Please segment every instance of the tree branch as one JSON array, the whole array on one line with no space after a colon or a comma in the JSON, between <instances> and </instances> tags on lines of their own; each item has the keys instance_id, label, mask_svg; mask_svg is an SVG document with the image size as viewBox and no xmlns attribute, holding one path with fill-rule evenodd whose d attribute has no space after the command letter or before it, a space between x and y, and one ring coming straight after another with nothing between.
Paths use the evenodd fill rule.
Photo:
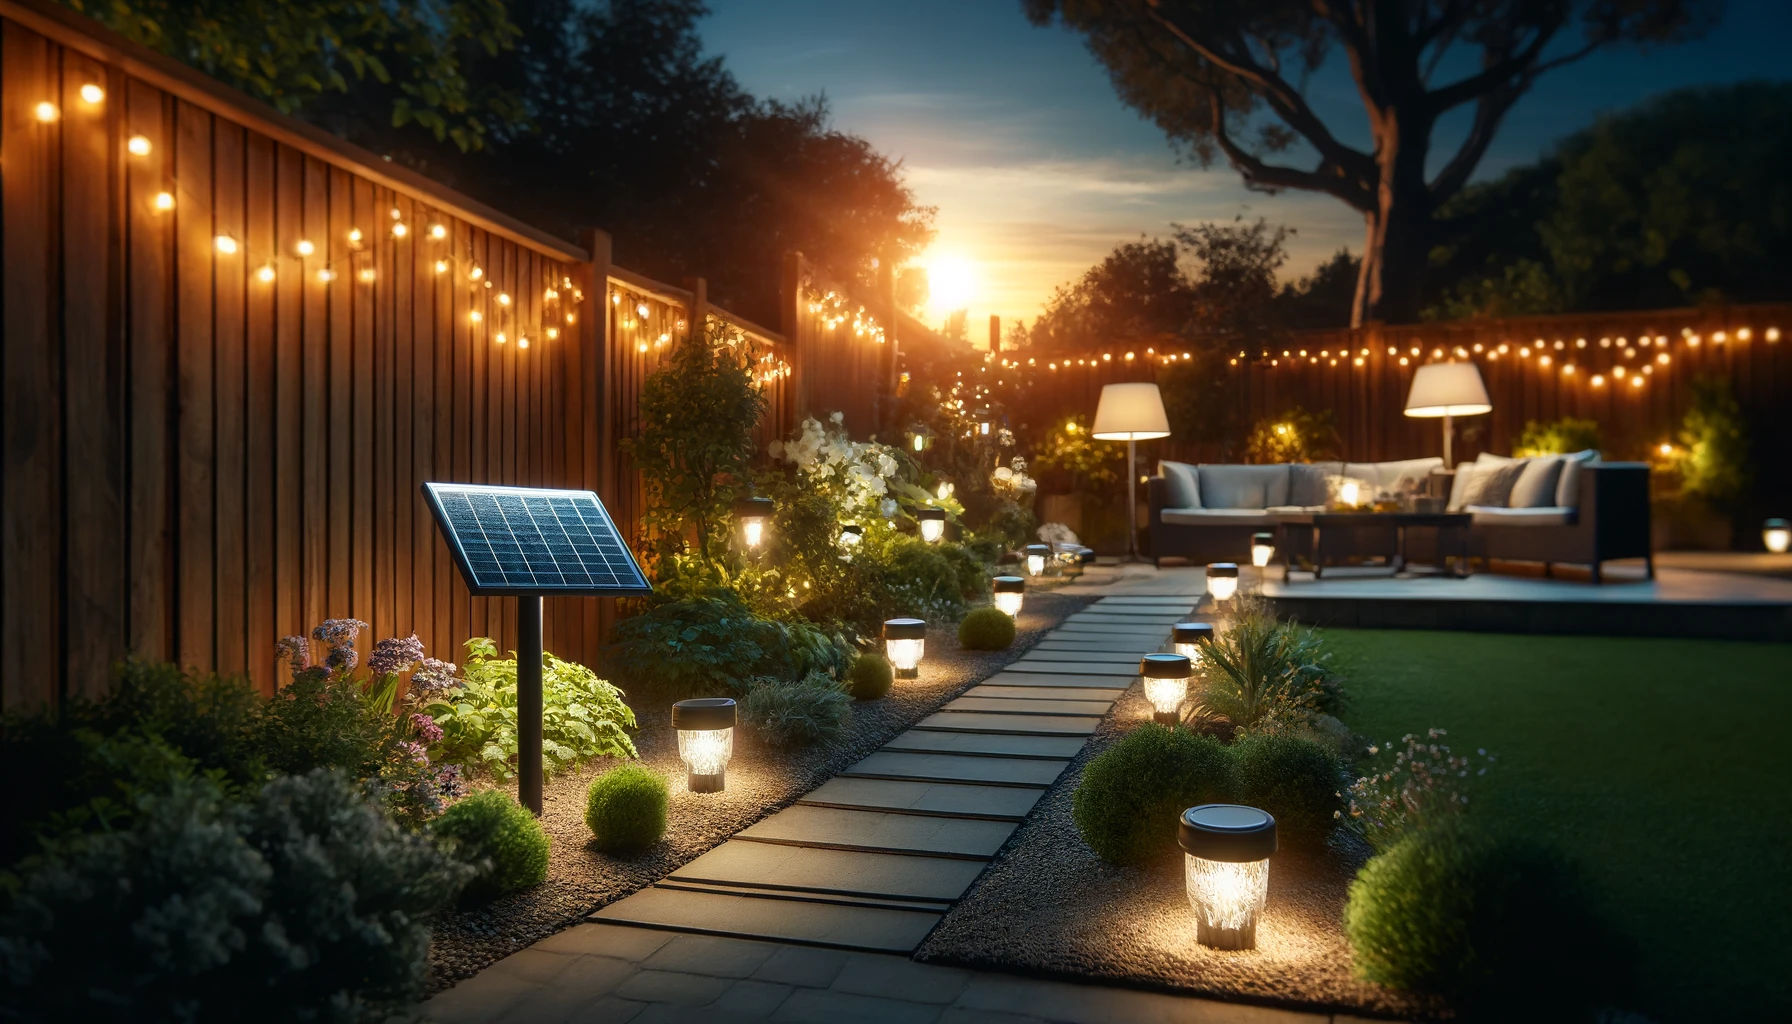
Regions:
<instances>
[{"instance_id":1,"label":"tree branch","mask_svg":"<svg viewBox=\"0 0 1792 1024\"><path fill-rule=\"evenodd\" d=\"M1433 210L1453 196L1463 187L1490 145L1505 115L1525 91L1528 79L1482 95L1478 100L1473 124L1461 147L1428 187L1429 204Z\"/></svg>"},{"instance_id":2,"label":"tree branch","mask_svg":"<svg viewBox=\"0 0 1792 1024\"><path fill-rule=\"evenodd\" d=\"M1308 171L1267 163L1236 143L1226 131L1224 105L1217 91L1210 91L1210 107L1212 114L1212 133L1221 150L1239 171L1249 186L1265 189L1289 188L1330 194L1356 209L1366 212L1375 208L1373 191L1366 183L1354 180L1335 165L1323 160L1319 169Z\"/></svg>"},{"instance_id":3,"label":"tree branch","mask_svg":"<svg viewBox=\"0 0 1792 1024\"><path fill-rule=\"evenodd\" d=\"M1427 100L1434 115L1439 115L1463 103L1478 99L1482 95L1509 85L1515 80L1526 79L1537 71L1535 65L1543 50L1563 25L1566 15L1557 15L1551 24L1540 24L1533 39L1516 54L1508 52L1486 64L1480 72L1429 93ZM1593 43L1590 48L1574 57L1583 56L1599 44Z\"/></svg>"}]
</instances>

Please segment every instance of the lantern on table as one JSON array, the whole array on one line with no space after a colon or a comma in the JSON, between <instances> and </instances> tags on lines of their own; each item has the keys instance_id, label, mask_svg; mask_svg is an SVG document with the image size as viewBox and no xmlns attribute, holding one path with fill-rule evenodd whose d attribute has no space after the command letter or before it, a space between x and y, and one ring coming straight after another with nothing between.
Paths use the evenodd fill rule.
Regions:
<instances>
[{"instance_id":1,"label":"lantern on table","mask_svg":"<svg viewBox=\"0 0 1792 1024\"><path fill-rule=\"evenodd\" d=\"M923 619L906 617L884 621L882 633L886 647L886 655L893 669L894 678L914 679L919 677L919 665L924 654L926 623Z\"/></svg>"},{"instance_id":2,"label":"lantern on table","mask_svg":"<svg viewBox=\"0 0 1792 1024\"><path fill-rule=\"evenodd\" d=\"M763 541L765 529L774 511L773 499L762 497L746 497L736 501L732 509L740 531L742 543L749 551L757 550Z\"/></svg>"},{"instance_id":3,"label":"lantern on table","mask_svg":"<svg viewBox=\"0 0 1792 1024\"><path fill-rule=\"evenodd\" d=\"M1193 671L1191 659L1181 654L1154 653L1145 655L1140 661L1140 669L1145 695L1154 708L1154 721L1160 724L1174 726L1180 722L1179 709L1187 694L1188 680Z\"/></svg>"},{"instance_id":4,"label":"lantern on table","mask_svg":"<svg viewBox=\"0 0 1792 1024\"><path fill-rule=\"evenodd\" d=\"M1217 602L1229 601L1236 593L1238 584L1238 566L1234 563L1211 563L1206 567L1207 589Z\"/></svg>"},{"instance_id":5,"label":"lantern on table","mask_svg":"<svg viewBox=\"0 0 1792 1024\"><path fill-rule=\"evenodd\" d=\"M1196 916L1197 941L1214 949L1243 950L1256 948L1256 925L1266 902L1269 859L1277 850L1276 823L1272 815L1256 808L1237 804L1209 804L1187 809L1179 819L1178 840L1185 854L1186 895Z\"/></svg>"},{"instance_id":6,"label":"lantern on table","mask_svg":"<svg viewBox=\"0 0 1792 1024\"><path fill-rule=\"evenodd\" d=\"M1213 625L1205 622L1184 622L1173 625L1172 640L1174 653L1186 657L1194 664L1198 664L1201 656L1201 643L1213 641L1215 633Z\"/></svg>"},{"instance_id":7,"label":"lantern on table","mask_svg":"<svg viewBox=\"0 0 1792 1024\"><path fill-rule=\"evenodd\" d=\"M943 508L933 507L924 507L917 510L916 517L919 523L921 538L928 543L936 543L942 539L946 524L946 513Z\"/></svg>"},{"instance_id":8,"label":"lantern on table","mask_svg":"<svg viewBox=\"0 0 1792 1024\"><path fill-rule=\"evenodd\" d=\"M732 736L736 721L736 702L730 698L698 698L675 702L672 707L672 725L677 735L679 757L687 768L687 786L691 793L722 792L725 782L725 770L732 753Z\"/></svg>"},{"instance_id":9,"label":"lantern on table","mask_svg":"<svg viewBox=\"0 0 1792 1024\"><path fill-rule=\"evenodd\" d=\"M1024 601L1025 580L1021 577L1004 575L992 578L992 599L994 606L1012 618L1017 618Z\"/></svg>"}]
</instances>

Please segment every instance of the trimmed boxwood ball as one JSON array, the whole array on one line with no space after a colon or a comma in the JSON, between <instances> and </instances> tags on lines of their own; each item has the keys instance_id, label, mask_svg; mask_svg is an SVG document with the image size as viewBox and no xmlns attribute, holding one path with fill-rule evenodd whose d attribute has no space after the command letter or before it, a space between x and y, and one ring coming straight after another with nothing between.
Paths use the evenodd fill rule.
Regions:
<instances>
[{"instance_id":1,"label":"trimmed boxwood ball","mask_svg":"<svg viewBox=\"0 0 1792 1024\"><path fill-rule=\"evenodd\" d=\"M484 790L469 796L449 808L432 826L436 835L449 841L456 855L477 870L460 895L463 904L485 903L503 894L540 884L547 875L550 839L534 816L511 796L500 790Z\"/></svg>"},{"instance_id":2,"label":"trimmed boxwood ball","mask_svg":"<svg viewBox=\"0 0 1792 1024\"><path fill-rule=\"evenodd\" d=\"M610 852L629 853L644 850L659 841L667 825L668 786L664 779L647 768L634 764L624 764L594 779L588 788L585 821L594 836L594 843L599 849Z\"/></svg>"},{"instance_id":3,"label":"trimmed boxwood ball","mask_svg":"<svg viewBox=\"0 0 1792 1024\"><path fill-rule=\"evenodd\" d=\"M848 681L848 690L856 700L869 700L882 698L893 686L893 670L888 660L881 655L868 653L860 656L853 664Z\"/></svg>"},{"instance_id":4,"label":"trimmed boxwood ball","mask_svg":"<svg viewBox=\"0 0 1792 1024\"><path fill-rule=\"evenodd\" d=\"M1115 864L1135 864L1169 856L1177 850L1176 834L1178 817L1186 808L1206 803L1235 802L1237 789L1236 770L1231 751L1212 738L1152 723L1140 727L1088 762L1074 796L1073 818L1085 842L1102 858Z\"/></svg>"},{"instance_id":5,"label":"trimmed boxwood ball","mask_svg":"<svg viewBox=\"0 0 1792 1024\"><path fill-rule=\"evenodd\" d=\"M961 648L973 650L1001 650L1011 646L1016 634L1015 623L1007 614L993 607L985 607L972 610L959 624L958 637Z\"/></svg>"},{"instance_id":6,"label":"trimmed boxwood ball","mask_svg":"<svg viewBox=\"0 0 1792 1024\"><path fill-rule=\"evenodd\" d=\"M1340 793L1345 781L1333 751L1313 740L1290 735L1246 736L1232 750L1238 769L1240 802L1268 811L1277 821L1279 840L1287 847L1313 849L1322 847L1337 823L1337 813L1344 807Z\"/></svg>"},{"instance_id":7,"label":"trimmed boxwood ball","mask_svg":"<svg viewBox=\"0 0 1792 1024\"><path fill-rule=\"evenodd\" d=\"M1495 1019L1538 1019L1541 1013L1556 1019L1584 1018L1589 1007L1622 996L1629 980L1627 951L1599 921L1580 875L1556 852L1527 841L1486 835L1457 820L1422 830L1368 861L1351 884L1344 919L1359 976L1394 988L1441 994L1467 1015Z\"/></svg>"}]
</instances>

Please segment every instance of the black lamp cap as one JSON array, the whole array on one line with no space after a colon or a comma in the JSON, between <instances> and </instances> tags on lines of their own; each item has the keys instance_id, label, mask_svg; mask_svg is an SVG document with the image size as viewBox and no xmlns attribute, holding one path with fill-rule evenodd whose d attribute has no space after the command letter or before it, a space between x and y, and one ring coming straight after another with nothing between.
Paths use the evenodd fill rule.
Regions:
<instances>
[{"instance_id":1,"label":"black lamp cap","mask_svg":"<svg viewBox=\"0 0 1792 1024\"><path fill-rule=\"evenodd\" d=\"M716 730L736 727L737 709L735 700L731 698L697 698L677 702L672 705L672 725L675 730Z\"/></svg>"},{"instance_id":2,"label":"black lamp cap","mask_svg":"<svg viewBox=\"0 0 1792 1024\"><path fill-rule=\"evenodd\" d=\"M1243 863L1265 860L1277 851L1277 831L1274 816L1257 808L1234 804L1206 804L1184 810L1178 825L1178 843L1187 854L1211 861Z\"/></svg>"},{"instance_id":3,"label":"black lamp cap","mask_svg":"<svg viewBox=\"0 0 1792 1024\"><path fill-rule=\"evenodd\" d=\"M920 508L916 512L916 517L918 521L939 520L943 520L947 519L946 512L943 508L929 506Z\"/></svg>"},{"instance_id":4,"label":"black lamp cap","mask_svg":"<svg viewBox=\"0 0 1792 1024\"><path fill-rule=\"evenodd\" d=\"M1764 529L1785 529L1792 528L1792 524L1785 519L1781 518L1770 518L1765 521Z\"/></svg>"},{"instance_id":5,"label":"black lamp cap","mask_svg":"<svg viewBox=\"0 0 1792 1024\"><path fill-rule=\"evenodd\" d=\"M884 621L882 633L884 640L908 640L925 639L927 622L918 618L897 618Z\"/></svg>"},{"instance_id":6,"label":"black lamp cap","mask_svg":"<svg viewBox=\"0 0 1792 1024\"><path fill-rule=\"evenodd\" d=\"M1173 625L1172 643L1192 643L1205 640L1211 641L1215 634L1213 624L1205 622L1184 622Z\"/></svg>"},{"instance_id":7,"label":"black lamp cap","mask_svg":"<svg viewBox=\"0 0 1792 1024\"><path fill-rule=\"evenodd\" d=\"M992 577L992 589L994 593L1023 593L1025 589L1025 581L1022 577L1007 575Z\"/></svg>"},{"instance_id":8,"label":"black lamp cap","mask_svg":"<svg viewBox=\"0 0 1792 1024\"><path fill-rule=\"evenodd\" d=\"M736 517L747 518L770 518L776 509L772 498L755 496L738 498L733 505L732 511Z\"/></svg>"},{"instance_id":9,"label":"black lamp cap","mask_svg":"<svg viewBox=\"0 0 1792 1024\"><path fill-rule=\"evenodd\" d=\"M1253 534L1251 542L1255 545L1273 545L1274 539L1273 533L1267 532L1258 532Z\"/></svg>"},{"instance_id":10,"label":"black lamp cap","mask_svg":"<svg viewBox=\"0 0 1792 1024\"><path fill-rule=\"evenodd\" d=\"M1192 672L1192 662L1186 655L1166 653L1145 654L1140 660L1140 675L1146 678L1161 678L1180 679L1189 677Z\"/></svg>"},{"instance_id":11,"label":"black lamp cap","mask_svg":"<svg viewBox=\"0 0 1792 1024\"><path fill-rule=\"evenodd\" d=\"M1034 555L1049 556L1053 553L1050 544L1029 544L1026 548L1026 553L1030 556Z\"/></svg>"},{"instance_id":12,"label":"black lamp cap","mask_svg":"<svg viewBox=\"0 0 1792 1024\"><path fill-rule=\"evenodd\" d=\"M1229 577L1236 578L1239 574L1237 563L1212 563L1206 566L1206 574L1210 577Z\"/></svg>"},{"instance_id":13,"label":"black lamp cap","mask_svg":"<svg viewBox=\"0 0 1792 1024\"><path fill-rule=\"evenodd\" d=\"M848 523L849 524L842 524L840 528L840 533L848 535L862 535L863 529L860 525Z\"/></svg>"}]
</instances>

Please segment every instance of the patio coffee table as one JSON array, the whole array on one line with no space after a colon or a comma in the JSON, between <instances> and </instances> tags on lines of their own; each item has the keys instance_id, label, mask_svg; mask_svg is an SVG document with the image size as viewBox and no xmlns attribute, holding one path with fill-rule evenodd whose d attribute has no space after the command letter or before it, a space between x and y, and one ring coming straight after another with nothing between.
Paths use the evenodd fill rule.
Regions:
<instances>
[{"instance_id":1,"label":"patio coffee table","mask_svg":"<svg viewBox=\"0 0 1792 1024\"><path fill-rule=\"evenodd\" d=\"M1313 564L1315 578L1321 578L1327 560L1364 553L1357 550L1358 530L1393 528L1397 538L1396 551L1391 561L1395 575L1406 569L1406 532L1411 528L1432 528L1438 531L1436 565L1443 574L1461 578L1468 576L1470 514L1435 512L1308 512L1304 513L1277 513L1277 547L1284 559L1283 581L1287 582L1296 558L1302 555ZM1456 557L1458 569L1450 569L1448 559Z\"/></svg>"}]
</instances>

